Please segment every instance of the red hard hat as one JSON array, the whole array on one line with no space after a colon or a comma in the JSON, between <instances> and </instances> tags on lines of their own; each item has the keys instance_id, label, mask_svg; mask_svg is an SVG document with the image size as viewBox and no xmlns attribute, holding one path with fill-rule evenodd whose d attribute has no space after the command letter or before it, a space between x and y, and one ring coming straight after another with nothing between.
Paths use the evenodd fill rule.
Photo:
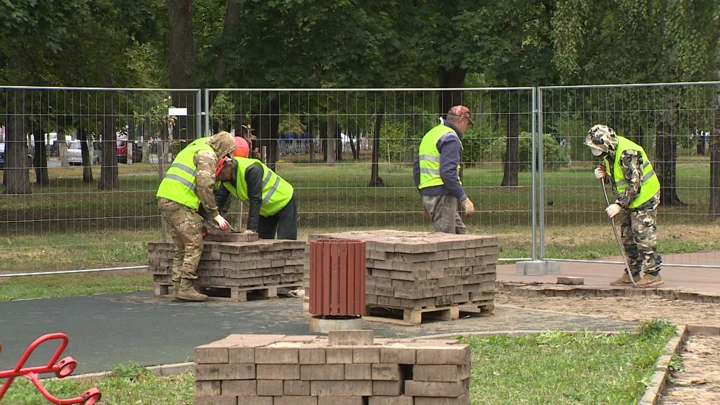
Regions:
<instances>
[{"instance_id":1,"label":"red hard hat","mask_svg":"<svg viewBox=\"0 0 720 405\"><path fill-rule=\"evenodd\" d=\"M223 156L219 161L216 167L215 177L217 177L219 174L225 163L228 158L229 160L229 156Z\"/></svg>"},{"instance_id":2,"label":"red hard hat","mask_svg":"<svg viewBox=\"0 0 720 405\"><path fill-rule=\"evenodd\" d=\"M244 138L240 137L234 137L236 148L233 152L234 157L239 157L248 158L250 149L248 142Z\"/></svg>"}]
</instances>

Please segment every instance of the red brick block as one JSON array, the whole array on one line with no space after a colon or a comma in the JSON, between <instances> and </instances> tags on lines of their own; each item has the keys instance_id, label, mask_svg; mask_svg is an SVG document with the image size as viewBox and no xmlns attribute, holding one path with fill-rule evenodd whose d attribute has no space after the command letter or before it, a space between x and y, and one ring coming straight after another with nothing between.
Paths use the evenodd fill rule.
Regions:
<instances>
[{"instance_id":1,"label":"red brick block","mask_svg":"<svg viewBox=\"0 0 720 405\"><path fill-rule=\"evenodd\" d=\"M380 347L361 347L352 349L352 353L353 357L352 362L357 364L378 363L380 362Z\"/></svg>"},{"instance_id":2,"label":"red brick block","mask_svg":"<svg viewBox=\"0 0 720 405\"><path fill-rule=\"evenodd\" d=\"M313 396L280 396L278 397L274 397L274 405L318 405L318 398Z\"/></svg>"},{"instance_id":3,"label":"red brick block","mask_svg":"<svg viewBox=\"0 0 720 405\"><path fill-rule=\"evenodd\" d=\"M231 364L203 365L195 365L195 377L196 381L221 380L242 380L255 379L256 377L254 364Z\"/></svg>"},{"instance_id":4,"label":"red brick block","mask_svg":"<svg viewBox=\"0 0 720 405\"><path fill-rule=\"evenodd\" d=\"M220 396L222 392L221 387L221 381L196 381L194 385L195 396Z\"/></svg>"},{"instance_id":5,"label":"red brick block","mask_svg":"<svg viewBox=\"0 0 720 405\"><path fill-rule=\"evenodd\" d=\"M405 383L405 395L420 397L449 397L456 398L464 395L468 395L469 391L464 382L431 382L406 380Z\"/></svg>"},{"instance_id":6,"label":"red brick block","mask_svg":"<svg viewBox=\"0 0 720 405\"><path fill-rule=\"evenodd\" d=\"M273 405L273 397L251 396L237 396L238 405Z\"/></svg>"},{"instance_id":7,"label":"red brick block","mask_svg":"<svg viewBox=\"0 0 720 405\"><path fill-rule=\"evenodd\" d=\"M300 343L293 343L289 342L287 343L279 344L275 344L265 347L259 347L255 349L255 364L299 364L299 355L297 347L301 345ZM291 345L295 345L295 347L288 347Z\"/></svg>"},{"instance_id":8,"label":"red brick block","mask_svg":"<svg viewBox=\"0 0 720 405\"><path fill-rule=\"evenodd\" d=\"M197 364L210 364L229 363L229 353L228 348L230 345L224 341L220 341L196 347L194 350L194 362Z\"/></svg>"},{"instance_id":9,"label":"red brick block","mask_svg":"<svg viewBox=\"0 0 720 405\"><path fill-rule=\"evenodd\" d=\"M322 396L318 398L318 405L364 405L363 396Z\"/></svg>"},{"instance_id":10,"label":"red brick block","mask_svg":"<svg viewBox=\"0 0 720 405\"><path fill-rule=\"evenodd\" d=\"M403 387L404 381L400 380L396 381L372 381L372 396L396 396L400 395L403 391Z\"/></svg>"},{"instance_id":11,"label":"red brick block","mask_svg":"<svg viewBox=\"0 0 720 405\"><path fill-rule=\"evenodd\" d=\"M289 396L310 396L310 381L292 380L284 380L284 395Z\"/></svg>"},{"instance_id":12,"label":"red brick block","mask_svg":"<svg viewBox=\"0 0 720 405\"><path fill-rule=\"evenodd\" d=\"M299 362L301 365L306 364L326 364L326 344L318 342L314 342L301 346L299 349Z\"/></svg>"},{"instance_id":13,"label":"red brick block","mask_svg":"<svg viewBox=\"0 0 720 405\"><path fill-rule=\"evenodd\" d=\"M372 381L358 381L346 380L344 381L311 381L311 396L368 396L372 395Z\"/></svg>"},{"instance_id":14,"label":"red brick block","mask_svg":"<svg viewBox=\"0 0 720 405\"><path fill-rule=\"evenodd\" d=\"M413 368L413 380L417 381L440 382L451 382L464 380L470 377L470 372L468 363L461 365L415 365Z\"/></svg>"},{"instance_id":15,"label":"red brick block","mask_svg":"<svg viewBox=\"0 0 720 405\"><path fill-rule=\"evenodd\" d=\"M344 379L347 380L372 380L372 364L345 364Z\"/></svg>"},{"instance_id":16,"label":"red brick block","mask_svg":"<svg viewBox=\"0 0 720 405\"><path fill-rule=\"evenodd\" d=\"M437 346L418 349L416 352L416 364L458 365L461 365L469 362L470 351L468 345L449 345L445 346Z\"/></svg>"},{"instance_id":17,"label":"red brick block","mask_svg":"<svg viewBox=\"0 0 720 405\"><path fill-rule=\"evenodd\" d=\"M380 363L403 364L415 364L416 358L416 348L407 347L400 343L392 344L386 346L382 346L380 349Z\"/></svg>"},{"instance_id":18,"label":"red brick block","mask_svg":"<svg viewBox=\"0 0 720 405\"><path fill-rule=\"evenodd\" d=\"M414 405L413 397L401 395L397 396L374 396L370 397L368 405Z\"/></svg>"},{"instance_id":19,"label":"red brick block","mask_svg":"<svg viewBox=\"0 0 720 405\"><path fill-rule=\"evenodd\" d=\"M257 379L276 380L300 380L300 365L289 365L257 364Z\"/></svg>"},{"instance_id":20,"label":"red brick block","mask_svg":"<svg viewBox=\"0 0 720 405\"><path fill-rule=\"evenodd\" d=\"M456 398L425 397L415 397L415 405L470 405L470 395L466 394ZM369 403L372 405L372 402Z\"/></svg>"},{"instance_id":21,"label":"red brick block","mask_svg":"<svg viewBox=\"0 0 720 405\"><path fill-rule=\"evenodd\" d=\"M263 380L257 379L257 395L262 396L280 396L284 395L284 384L282 380Z\"/></svg>"},{"instance_id":22,"label":"red brick block","mask_svg":"<svg viewBox=\"0 0 720 405\"><path fill-rule=\"evenodd\" d=\"M300 365L300 379L305 381L318 380L344 380L344 364L326 364L324 365Z\"/></svg>"},{"instance_id":23,"label":"red brick block","mask_svg":"<svg viewBox=\"0 0 720 405\"><path fill-rule=\"evenodd\" d=\"M344 330L342 331L330 331L328 334L329 343L331 346L346 345L373 345L373 330Z\"/></svg>"},{"instance_id":24,"label":"red brick block","mask_svg":"<svg viewBox=\"0 0 720 405\"><path fill-rule=\"evenodd\" d=\"M353 363L353 351L352 347L328 347L326 350L326 364L342 364Z\"/></svg>"},{"instance_id":25,"label":"red brick block","mask_svg":"<svg viewBox=\"0 0 720 405\"><path fill-rule=\"evenodd\" d=\"M226 396L252 396L257 395L256 380L227 380L222 382L222 394ZM197 390L196 393L197 396Z\"/></svg>"},{"instance_id":26,"label":"red brick block","mask_svg":"<svg viewBox=\"0 0 720 405\"><path fill-rule=\"evenodd\" d=\"M233 396L231 397L226 397L222 396L218 397L200 396L195 396L193 402L194 405L238 405L238 398ZM271 403L262 405L272 405L272 401ZM242 404L245 405L244 401Z\"/></svg>"},{"instance_id":27,"label":"red brick block","mask_svg":"<svg viewBox=\"0 0 720 405\"><path fill-rule=\"evenodd\" d=\"M377 381L395 381L401 379L400 364L372 364L372 380Z\"/></svg>"}]
</instances>

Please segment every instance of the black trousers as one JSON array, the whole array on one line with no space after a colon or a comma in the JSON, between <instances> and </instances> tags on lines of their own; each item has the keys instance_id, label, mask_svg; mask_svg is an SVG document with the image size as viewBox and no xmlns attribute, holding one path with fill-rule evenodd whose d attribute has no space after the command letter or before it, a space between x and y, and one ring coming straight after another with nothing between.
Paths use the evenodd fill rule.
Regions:
<instances>
[{"instance_id":1,"label":"black trousers","mask_svg":"<svg viewBox=\"0 0 720 405\"><path fill-rule=\"evenodd\" d=\"M260 216L258 224L258 236L262 239L275 239L277 233L277 239L282 239L297 240L297 229L298 219L296 198L294 194L290 201L279 211L275 214L269 217Z\"/></svg>"}]
</instances>

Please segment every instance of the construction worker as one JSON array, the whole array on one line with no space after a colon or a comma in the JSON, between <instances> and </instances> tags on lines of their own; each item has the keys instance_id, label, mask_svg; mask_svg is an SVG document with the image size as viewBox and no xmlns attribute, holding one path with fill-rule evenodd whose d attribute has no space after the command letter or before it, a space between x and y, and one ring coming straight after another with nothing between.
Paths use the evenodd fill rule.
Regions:
<instances>
[{"instance_id":1,"label":"construction worker","mask_svg":"<svg viewBox=\"0 0 720 405\"><path fill-rule=\"evenodd\" d=\"M172 268L173 298L189 301L206 301L207 296L196 291L192 284L197 277L196 272L203 249L202 226L202 217L197 213L201 205L220 229L229 229L229 224L219 212L214 198L215 168L220 159L232 153L235 147L232 135L224 131L207 138L202 138L191 143L178 153L162 181L156 195L161 213L169 228L175 248Z\"/></svg>"},{"instance_id":2,"label":"construction worker","mask_svg":"<svg viewBox=\"0 0 720 405\"><path fill-rule=\"evenodd\" d=\"M463 148L461 142L464 131L475 122L471 118L470 111L466 106L458 105L451 108L444 120L425 134L420 144L418 156L414 163L413 174L414 180L422 198L424 214L431 219L434 231L455 234L466 234L467 230L457 210L457 206L459 201L467 218L474 214L474 205L465 192L460 179L460 166Z\"/></svg>"},{"instance_id":3,"label":"construction worker","mask_svg":"<svg viewBox=\"0 0 720 405\"><path fill-rule=\"evenodd\" d=\"M604 125L595 125L589 131L585 142L595 157L602 157L604 162L594 172L597 179L611 183L617 199L604 210L611 219L620 214L622 242L629 269L637 287L654 287L664 284L660 274L661 258L657 252L656 239L656 220L657 208L660 202L660 184L647 155L643 148L628 139L616 134L614 130ZM610 283L614 286L624 286L633 284L625 271L620 278ZM641 278L641 271L645 275Z\"/></svg>"},{"instance_id":4,"label":"construction worker","mask_svg":"<svg viewBox=\"0 0 720 405\"><path fill-rule=\"evenodd\" d=\"M215 194L217 207L225 207L230 195L234 195L244 203L249 205L247 230L257 232L259 237L263 239L274 239L277 233L277 239L297 240L297 224L298 220L296 200L292 186L257 159L248 159L249 147L238 146L233 157L225 157L219 162L216 171L216 177L221 183Z\"/></svg>"}]
</instances>

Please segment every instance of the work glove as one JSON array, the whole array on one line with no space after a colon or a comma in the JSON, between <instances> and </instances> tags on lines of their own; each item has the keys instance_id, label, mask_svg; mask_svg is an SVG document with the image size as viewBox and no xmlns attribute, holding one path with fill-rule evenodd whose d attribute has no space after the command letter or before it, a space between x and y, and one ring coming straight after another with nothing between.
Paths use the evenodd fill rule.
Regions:
<instances>
[{"instance_id":1,"label":"work glove","mask_svg":"<svg viewBox=\"0 0 720 405\"><path fill-rule=\"evenodd\" d=\"M467 217L471 217L475 211L474 205L470 199L466 197L466 199L460 202L462 208L465 212L465 216Z\"/></svg>"},{"instance_id":2,"label":"work glove","mask_svg":"<svg viewBox=\"0 0 720 405\"><path fill-rule=\"evenodd\" d=\"M230 226L229 222L223 217L220 215L214 216L214 220L218 227L222 230L228 229Z\"/></svg>"},{"instance_id":3,"label":"work glove","mask_svg":"<svg viewBox=\"0 0 720 405\"><path fill-rule=\"evenodd\" d=\"M605 211L610 219L614 218L617 215L622 211L622 207L619 204L615 203L610 205L605 209Z\"/></svg>"},{"instance_id":4,"label":"work glove","mask_svg":"<svg viewBox=\"0 0 720 405\"><path fill-rule=\"evenodd\" d=\"M244 230L242 233L245 234L255 233L257 232L249 229Z\"/></svg>"},{"instance_id":5,"label":"work glove","mask_svg":"<svg viewBox=\"0 0 720 405\"><path fill-rule=\"evenodd\" d=\"M595 177L600 180L604 179L606 175L606 172L604 167L602 166L598 166L594 171Z\"/></svg>"}]
</instances>

